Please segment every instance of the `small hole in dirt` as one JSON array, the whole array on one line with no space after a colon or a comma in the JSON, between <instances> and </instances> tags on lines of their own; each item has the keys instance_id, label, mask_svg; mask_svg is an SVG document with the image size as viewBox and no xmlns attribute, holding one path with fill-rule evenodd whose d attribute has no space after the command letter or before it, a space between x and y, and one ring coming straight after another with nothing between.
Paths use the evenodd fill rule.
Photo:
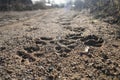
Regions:
<instances>
[{"instance_id":1,"label":"small hole in dirt","mask_svg":"<svg viewBox=\"0 0 120 80\"><path fill-rule=\"evenodd\" d=\"M72 23L68 22L65 22L60 24L64 25L70 25Z\"/></svg>"},{"instance_id":2,"label":"small hole in dirt","mask_svg":"<svg viewBox=\"0 0 120 80\"><path fill-rule=\"evenodd\" d=\"M66 49L65 48L64 52L68 53L72 51L70 49Z\"/></svg>"},{"instance_id":3,"label":"small hole in dirt","mask_svg":"<svg viewBox=\"0 0 120 80\"><path fill-rule=\"evenodd\" d=\"M29 62L33 62L37 60L36 59L31 57L30 59L29 57Z\"/></svg>"},{"instance_id":4,"label":"small hole in dirt","mask_svg":"<svg viewBox=\"0 0 120 80\"><path fill-rule=\"evenodd\" d=\"M6 47L0 47L0 51L2 51L6 49Z\"/></svg>"},{"instance_id":5,"label":"small hole in dirt","mask_svg":"<svg viewBox=\"0 0 120 80\"><path fill-rule=\"evenodd\" d=\"M53 38L49 37L41 37L41 40L53 40Z\"/></svg>"},{"instance_id":6,"label":"small hole in dirt","mask_svg":"<svg viewBox=\"0 0 120 80\"><path fill-rule=\"evenodd\" d=\"M116 48L120 47L119 46L115 44L111 45Z\"/></svg>"},{"instance_id":7,"label":"small hole in dirt","mask_svg":"<svg viewBox=\"0 0 120 80\"><path fill-rule=\"evenodd\" d=\"M60 46L55 47L56 50L58 51L62 49Z\"/></svg>"},{"instance_id":8,"label":"small hole in dirt","mask_svg":"<svg viewBox=\"0 0 120 80\"><path fill-rule=\"evenodd\" d=\"M39 40L36 40L35 43L37 44L46 45L47 43L43 41Z\"/></svg>"},{"instance_id":9,"label":"small hole in dirt","mask_svg":"<svg viewBox=\"0 0 120 80\"><path fill-rule=\"evenodd\" d=\"M0 57L0 64L3 65L1 64L5 63L5 58L1 56Z\"/></svg>"},{"instance_id":10,"label":"small hole in dirt","mask_svg":"<svg viewBox=\"0 0 120 80\"><path fill-rule=\"evenodd\" d=\"M73 49L75 48L75 45L69 45L68 48Z\"/></svg>"},{"instance_id":11,"label":"small hole in dirt","mask_svg":"<svg viewBox=\"0 0 120 80\"><path fill-rule=\"evenodd\" d=\"M51 44L55 44L57 42L54 41L50 41Z\"/></svg>"},{"instance_id":12,"label":"small hole in dirt","mask_svg":"<svg viewBox=\"0 0 120 80\"><path fill-rule=\"evenodd\" d=\"M45 54L41 53L35 53L34 56L39 57L41 57Z\"/></svg>"},{"instance_id":13,"label":"small hole in dirt","mask_svg":"<svg viewBox=\"0 0 120 80\"><path fill-rule=\"evenodd\" d=\"M35 51L39 51L40 50L39 46L32 46L28 47L24 47L24 51L25 50L29 53L31 53Z\"/></svg>"},{"instance_id":14,"label":"small hole in dirt","mask_svg":"<svg viewBox=\"0 0 120 80\"><path fill-rule=\"evenodd\" d=\"M23 60L22 58L21 62L25 62L24 58Z\"/></svg>"}]
</instances>

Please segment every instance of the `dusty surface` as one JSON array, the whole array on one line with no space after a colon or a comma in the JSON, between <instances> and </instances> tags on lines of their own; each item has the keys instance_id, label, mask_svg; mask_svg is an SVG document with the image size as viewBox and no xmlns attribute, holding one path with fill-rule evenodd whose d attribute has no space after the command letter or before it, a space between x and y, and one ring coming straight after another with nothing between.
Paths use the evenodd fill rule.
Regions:
<instances>
[{"instance_id":1,"label":"dusty surface","mask_svg":"<svg viewBox=\"0 0 120 80\"><path fill-rule=\"evenodd\" d=\"M0 80L120 80L120 41L116 34L116 29L117 25L111 25L109 24L93 18L93 17L84 11L80 12L71 11L63 9L51 9L49 10L29 12L19 12L8 14L7 13L3 15L3 13L0 17L0 50ZM28 15L27 17L25 16Z\"/></svg>"}]
</instances>

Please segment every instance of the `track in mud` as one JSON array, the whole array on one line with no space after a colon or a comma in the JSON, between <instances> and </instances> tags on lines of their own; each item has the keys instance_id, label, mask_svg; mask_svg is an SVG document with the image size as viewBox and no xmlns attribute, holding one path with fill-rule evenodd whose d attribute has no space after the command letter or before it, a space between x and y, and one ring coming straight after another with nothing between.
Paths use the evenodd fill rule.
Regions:
<instances>
[{"instance_id":1,"label":"track in mud","mask_svg":"<svg viewBox=\"0 0 120 80\"><path fill-rule=\"evenodd\" d=\"M113 28L114 25L110 25L101 21L97 20L95 20L89 15L80 12L70 11L59 10L55 10L51 9L52 10L48 10L44 11L43 15L39 16L37 12L37 17L33 17L29 20L22 22L13 24L9 26L8 25L1 28L0 33L1 31L0 38L1 38L0 43L1 44L0 51L0 64L1 62L0 69L0 75L2 80L7 79L11 80L15 79L26 80L81 80L90 80L103 79L108 80L112 79L119 80L120 78L120 59L119 61L120 55L119 53L120 49L120 45L118 45L119 41L112 40L115 38Z\"/></svg>"}]
</instances>

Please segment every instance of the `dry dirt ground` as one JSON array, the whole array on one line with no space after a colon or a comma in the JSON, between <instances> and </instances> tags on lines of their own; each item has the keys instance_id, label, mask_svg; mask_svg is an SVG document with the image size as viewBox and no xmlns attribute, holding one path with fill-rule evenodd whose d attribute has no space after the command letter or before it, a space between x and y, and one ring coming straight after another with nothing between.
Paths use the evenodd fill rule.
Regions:
<instances>
[{"instance_id":1,"label":"dry dirt ground","mask_svg":"<svg viewBox=\"0 0 120 80\"><path fill-rule=\"evenodd\" d=\"M98 19L94 19L91 15L84 11L79 12L70 10L62 9L50 9L48 10L42 10L29 12L1 12L0 19L0 80L120 80L120 40L116 33L116 29L117 25L112 25L108 23L102 21Z\"/></svg>"}]
</instances>

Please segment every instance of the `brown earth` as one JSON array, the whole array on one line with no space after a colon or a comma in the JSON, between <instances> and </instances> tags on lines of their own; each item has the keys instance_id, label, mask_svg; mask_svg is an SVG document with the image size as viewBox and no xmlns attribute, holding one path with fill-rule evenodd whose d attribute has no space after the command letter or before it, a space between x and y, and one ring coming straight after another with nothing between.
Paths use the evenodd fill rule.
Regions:
<instances>
[{"instance_id":1,"label":"brown earth","mask_svg":"<svg viewBox=\"0 0 120 80\"><path fill-rule=\"evenodd\" d=\"M24 12L20 12L0 13L1 14L0 19L0 51L0 80L120 80L120 41L116 32L117 25L113 25L109 24L97 19L95 19L86 11L76 12L78 11L72 11L64 9L51 9L47 10L40 11Z\"/></svg>"}]
</instances>

